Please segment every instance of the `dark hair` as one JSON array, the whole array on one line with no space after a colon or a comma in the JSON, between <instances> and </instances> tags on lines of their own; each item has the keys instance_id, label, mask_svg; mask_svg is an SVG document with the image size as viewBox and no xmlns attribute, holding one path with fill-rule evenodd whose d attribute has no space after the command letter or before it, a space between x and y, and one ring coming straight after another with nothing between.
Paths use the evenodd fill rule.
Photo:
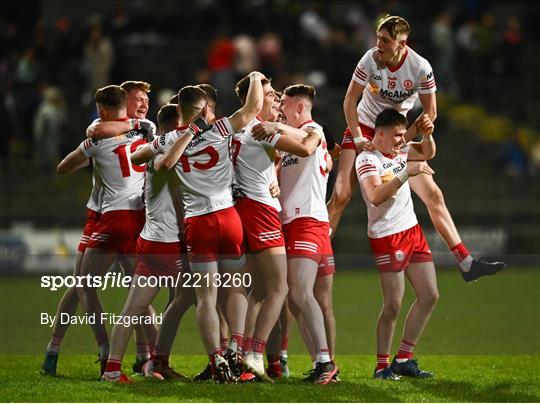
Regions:
<instances>
[{"instance_id":1,"label":"dark hair","mask_svg":"<svg viewBox=\"0 0 540 404\"><path fill-rule=\"evenodd\" d=\"M407 126L407 118L396 110L392 108L388 108L379 113L376 118L375 123L375 128L390 127L402 126L406 128Z\"/></svg>"},{"instance_id":2,"label":"dark hair","mask_svg":"<svg viewBox=\"0 0 540 404\"><path fill-rule=\"evenodd\" d=\"M176 93L176 94L172 96L170 100L169 99L168 104L178 104L178 93Z\"/></svg>"},{"instance_id":3,"label":"dark hair","mask_svg":"<svg viewBox=\"0 0 540 404\"><path fill-rule=\"evenodd\" d=\"M125 106L127 93L120 86L114 85L110 85L105 87L98 89L95 94L94 99L96 103L103 107L117 109Z\"/></svg>"},{"instance_id":4,"label":"dark hair","mask_svg":"<svg viewBox=\"0 0 540 404\"><path fill-rule=\"evenodd\" d=\"M134 89L140 90L145 92L148 93L151 91L151 84L147 82L141 81L125 81L119 86L127 92L129 92Z\"/></svg>"},{"instance_id":5,"label":"dark hair","mask_svg":"<svg viewBox=\"0 0 540 404\"><path fill-rule=\"evenodd\" d=\"M382 29L385 29L390 35L395 40L399 34L404 34L408 36L411 30L408 22L404 18L397 16L392 16L387 14L380 19L377 25L376 33Z\"/></svg>"},{"instance_id":6,"label":"dark hair","mask_svg":"<svg viewBox=\"0 0 540 404\"><path fill-rule=\"evenodd\" d=\"M218 92L216 88L212 85L207 83L202 83L204 84L199 84L195 87L197 87L201 89L207 94L207 98L215 103L217 103L217 98Z\"/></svg>"},{"instance_id":7,"label":"dark hair","mask_svg":"<svg viewBox=\"0 0 540 404\"><path fill-rule=\"evenodd\" d=\"M163 106L162 106L158 112L157 117L158 124L160 127L168 123L173 119L177 120L178 118L177 106L173 104L167 104Z\"/></svg>"},{"instance_id":8,"label":"dark hair","mask_svg":"<svg viewBox=\"0 0 540 404\"><path fill-rule=\"evenodd\" d=\"M246 99L249 88L250 82L249 74L237 82L235 89L237 96L241 102L243 104L244 104ZM263 86L271 82L271 79L267 78L263 78L261 82Z\"/></svg>"},{"instance_id":9,"label":"dark hair","mask_svg":"<svg viewBox=\"0 0 540 404\"><path fill-rule=\"evenodd\" d=\"M314 87L310 85L302 84L296 84L287 87L283 92L283 94L289 97L299 96L303 96L308 98L312 102L313 102L316 91Z\"/></svg>"},{"instance_id":10,"label":"dark hair","mask_svg":"<svg viewBox=\"0 0 540 404\"><path fill-rule=\"evenodd\" d=\"M178 96L178 104L182 111L188 111L193 108L196 103L202 100L207 100L208 98L205 91L200 88L196 86L189 85L184 87L179 91Z\"/></svg>"}]
</instances>

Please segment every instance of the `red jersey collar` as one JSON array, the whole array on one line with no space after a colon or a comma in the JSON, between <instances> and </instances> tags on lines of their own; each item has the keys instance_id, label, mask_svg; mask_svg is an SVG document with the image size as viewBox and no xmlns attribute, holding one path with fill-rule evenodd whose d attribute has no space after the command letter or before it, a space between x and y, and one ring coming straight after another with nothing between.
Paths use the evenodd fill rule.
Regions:
<instances>
[{"instance_id":1,"label":"red jersey collar","mask_svg":"<svg viewBox=\"0 0 540 404\"><path fill-rule=\"evenodd\" d=\"M311 119L309 120L308 120L304 122L298 126L298 129L309 123L314 122L316 122L312 119Z\"/></svg>"},{"instance_id":2,"label":"red jersey collar","mask_svg":"<svg viewBox=\"0 0 540 404\"><path fill-rule=\"evenodd\" d=\"M404 54L401 59L397 65L392 67L387 64L386 65L390 72L394 73L395 72L402 66L408 54L408 50L406 47L406 50Z\"/></svg>"}]
</instances>

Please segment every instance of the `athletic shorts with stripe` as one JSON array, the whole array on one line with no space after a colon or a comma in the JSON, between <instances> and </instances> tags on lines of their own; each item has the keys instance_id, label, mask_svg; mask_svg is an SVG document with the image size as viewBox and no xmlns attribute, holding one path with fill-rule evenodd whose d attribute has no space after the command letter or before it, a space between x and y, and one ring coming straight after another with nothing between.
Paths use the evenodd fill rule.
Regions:
<instances>
[{"instance_id":1,"label":"athletic shorts with stripe","mask_svg":"<svg viewBox=\"0 0 540 404\"><path fill-rule=\"evenodd\" d=\"M236 259L243 255L245 250L243 242L243 233L242 224L239 215L234 207L230 207L225 209L203 215L186 218L184 222L185 226L184 231L189 262L205 262L218 261L224 259Z\"/></svg>"},{"instance_id":2,"label":"athletic shorts with stripe","mask_svg":"<svg viewBox=\"0 0 540 404\"><path fill-rule=\"evenodd\" d=\"M353 140L353 137L351 133L349 128L345 129L343 136L341 148L344 149L356 150ZM362 135L370 141L372 141L374 136L375 132L374 128L372 128L359 122L359 125L361 129Z\"/></svg>"},{"instance_id":3,"label":"athletic shorts with stripe","mask_svg":"<svg viewBox=\"0 0 540 404\"><path fill-rule=\"evenodd\" d=\"M145 209L140 210L121 210L109 211L102 214L95 226L92 234L87 244L87 248L94 248L107 250L116 252L120 254L135 254L137 240L145 222Z\"/></svg>"},{"instance_id":4,"label":"athletic shorts with stripe","mask_svg":"<svg viewBox=\"0 0 540 404\"><path fill-rule=\"evenodd\" d=\"M186 271L189 267L185 253L185 246L181 241L173 242L161 242L149 240L139 237L137 243L137 261L135 274L142 276L171 276L176 278L179 273Z\"/></svg>"},{"instance_id":5,"label":"athletic shorts with stripe","mask_svg":"<svg viewBox=\"0 0 540 404\"><path fill-rule=\"evenodd\" d=\"M335 273L335 265L332 247L329 236L329 223L319 221L313 218L307 217L305 218L298 218L283 226L283 230L285 241L287 256L288 259L301 257L310 259L314 261L318 264L318 269L317 278L324 277Z\"/></svg>"},{"instance_id":6,"label":"athletic shorts with stripe","mask_svg":"<svg viewBox=\"0 0 540 404\"><path fill-rule=\"evenodd\" d=\"M399 272L405 270L410 264L426 262L433 262L432 254L419 224L401 232L380 238L369 238L376 265L380 272Z\"/></svg>"},{"instance_id":7,"label":"athletic shorts with stripe","mask_svg":"<svg viewBox=\"0 0 540 404\"><path fill-rule=\"evenodd\" d=\"M84 252L87 247L87 244L91 237L94 231L96 224L99 220L101 214L91 209L87 209L87 217L79 245L78 246L78 252Z\"/></svg>"},{"instance_id":8,"label":"athletic shorts with stripe","mask_svg":"<svg viewBox=\"0 0 540 404\"><path fill-rule=\"evenodd\" d=\"M242 223L246 248L248 252L258 252L275 247L280 247L285 245L278 211L274 208L266 204L256 201L252 199L243 197L237 200L235 207L240 217Z\"/></svg>"}]
</instances>

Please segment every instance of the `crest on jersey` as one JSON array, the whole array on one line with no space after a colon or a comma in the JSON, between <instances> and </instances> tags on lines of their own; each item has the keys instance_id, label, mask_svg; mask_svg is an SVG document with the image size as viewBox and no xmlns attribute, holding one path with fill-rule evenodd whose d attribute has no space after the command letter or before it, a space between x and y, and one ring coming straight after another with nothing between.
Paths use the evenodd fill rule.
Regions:
<instances>
[{"instance_id":1,"label":"crest on jersey","mask_svg":"<svg viewBox=\"0 0 540 404\"><path fill-rule=\"evenodd\" d=\"M398 262L400 262L404 260L405 258L405 253L401 250L397 250L395 253L395 257Z\"/></svg>"},{"instance_id":2,"label":"crest on jersey","mask_svg":"<svg viewBox=\"0 0 540 404\"><path fill-rule=\"evenodd\" d=\"M413 83L411 80L408 79L404 81L404 86L406 89L410 89L412 87Z\"/></svg>"}]
</instances>

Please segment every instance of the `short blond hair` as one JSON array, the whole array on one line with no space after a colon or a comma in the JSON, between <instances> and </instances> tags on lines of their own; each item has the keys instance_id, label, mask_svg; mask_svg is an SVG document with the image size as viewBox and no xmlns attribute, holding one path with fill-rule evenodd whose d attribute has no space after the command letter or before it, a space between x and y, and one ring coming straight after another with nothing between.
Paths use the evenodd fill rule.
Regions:
<instances>
[{"instance_id":1,"label":"short blond hair","mask_svg":"<svg viewBox=\"0 0 540 404\"><path fill-rule=\"evenodd\" d=\"M125 81L119 86L127 92L129 92L134 89L140 90L146 92L144 93L149 93L151 90L151 84L147 82L143 81Z\"/></svg>"},{"instance_id":2,"label":"short blond hair","mask_svg":"<svg viewBox=\"0 0 540 404\"><path fill-rule=\"evenodd\" d=\"M383 29L387 31L394 40L401 34L408 36L411 30L408 22L403 18L398 16L394 16L387 14L380 19L377 25L376 32L378 32Z\"/></svg>"}]
</instances>

